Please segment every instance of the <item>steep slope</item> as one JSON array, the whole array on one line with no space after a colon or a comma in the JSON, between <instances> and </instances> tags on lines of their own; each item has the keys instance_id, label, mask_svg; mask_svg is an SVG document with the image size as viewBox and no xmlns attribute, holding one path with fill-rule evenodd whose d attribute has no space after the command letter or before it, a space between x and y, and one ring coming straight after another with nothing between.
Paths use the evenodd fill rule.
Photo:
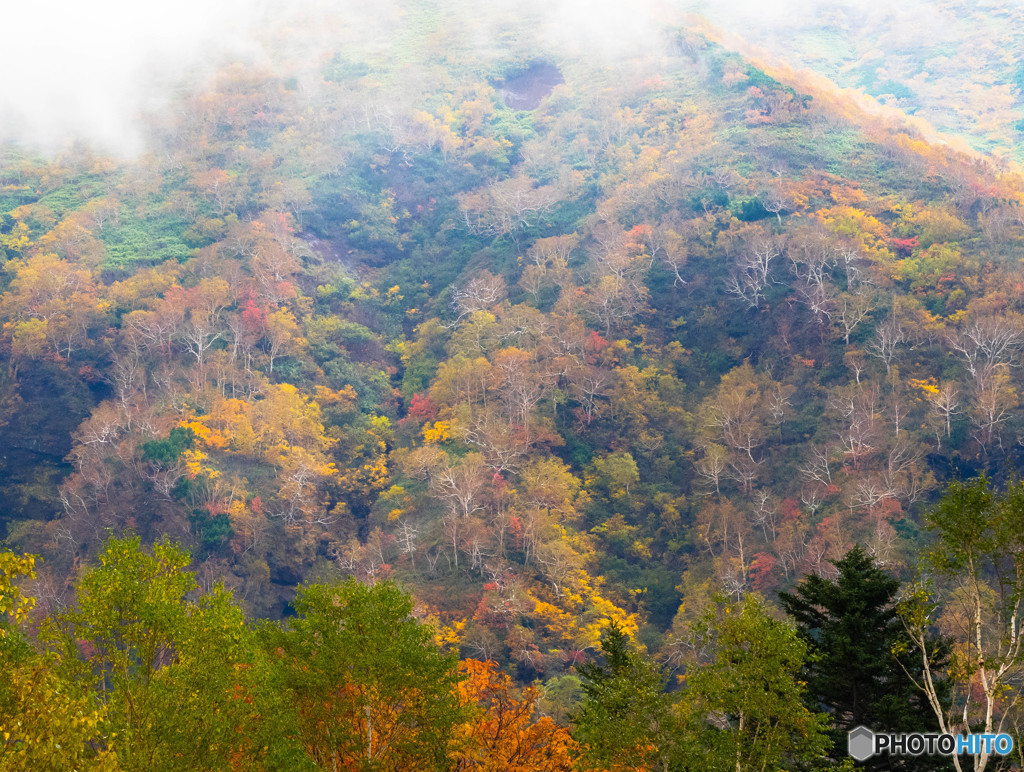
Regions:
<instances>
[{"instance_id":1,"label":"steep slope","mask_svg":"<svg viewBox=\"0 0 1024 772\"><path fill-rule=\"evenodd\" d=\"M562 54L524 21L505 32L506 48L481 50L457 32L457 4L398 12L393 46L385 53L355 46L325 55L313 71L292 42L271 65L227 67L151 122L151 154L119 165L79 147L51 160L6 154L3 166L3 404L9 464L29 471L7 478L8 541L48 556L50 600L111 531L135 530L148 540L167 533L193 550L203 583L222 576L258 614L286 614L297 581L335 573L402 578L467 654L514 662L522 679L559 677L593 646L611 619L652 646L671 647L670 629L717 589L731 593L787 586L804 572L823 572L856 541L887 566L907 565L921 542L913 513L950 473L1014 465L1022 419L1016 388L1024 331L1020 294L1021 180L976 159L927 143L901 122L867 114L855 99L805 78L763 71L693 30L665 29L640 55ZM507 84L526 80L536 109L515 111Z\"/></svg>"}]
</instances>

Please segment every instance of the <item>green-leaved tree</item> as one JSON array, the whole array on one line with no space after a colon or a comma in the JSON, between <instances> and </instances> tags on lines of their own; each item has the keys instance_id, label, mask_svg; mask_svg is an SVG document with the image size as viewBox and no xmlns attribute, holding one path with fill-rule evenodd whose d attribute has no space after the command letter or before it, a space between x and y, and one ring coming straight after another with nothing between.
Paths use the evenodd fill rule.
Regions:
<instances>
[{"instance_id":1,"label":"green-leaved tree","mask_svg":"<svg viewBox=\"0 0 1024 772\"><path fill-rule=\"evenodd\" d=\"M580 743L582 750L581 767L585 769L622 770L668 768L678 738L669 696L665 691L665 677L660 667L641 652L631 647L624 631L612 621L601 643L604 663L587 662L579 667L585 699L571 715L573 738Z\"/></svg>"},{"instance_id":2,"label":"green-leaved tree","mask_svg":"<svg viewBox=\"0 0 1024 772\"><path fill-rule=\"evenodd\" d=\"M1023 720L1020 680L1024 670L1024 639L1021 634L1021 617L1024 601L1024 481L1011 482L1002 494L997 494L984 476L971 481L952 483L940 503L925 516L925 523L936 539L924 562L924 575L899 606L909 640L907 651L921 663L921 674L917 681L944 733L1011 733L1018 748ZM979 772L1012 763L986 752L970 757L950 757L955 770L967 768ZM951 654L945 667L935 667L935 643L931 633L936 627L951 640ZM944 700L942 689L945 680L949 681L950 697Z\"/></svg>"},{"instance_id":3,"label":"green-leaved tree","mask_svg":"<svg viewBox=\"0 0 1024 772\"><path fill-rule=\"evenodd\" d=\"M384 770L444 770L453 729L462 717L456 686L458 679L456 656L444 654L433 641L431 628L414 618L411 597L391 582L368 586L351 579L339 584L317 584L300 587L294 604L297 613L284 630L268 628L270 650L277 656L280 682L290 695L298 723L298 739L317 769Z\"/></svg>"},{"instance_id":4,"label":"green-leaved tree","mask_svg":"<svg viewBox=\"0 0 1024 772\"><path fill-rule=\"evenodd\" d=\"M683 768L711 772L796 769L822 761L828 748L827 715L807 709L800 675L807 658L807 646L791 625L773 618L761 597L749 594L740 605L723 603L707 612L695 631L698 648L712 653L705 661L693 663L688 669L679 709L687 725Z\"/></svg>"}]
</instances>

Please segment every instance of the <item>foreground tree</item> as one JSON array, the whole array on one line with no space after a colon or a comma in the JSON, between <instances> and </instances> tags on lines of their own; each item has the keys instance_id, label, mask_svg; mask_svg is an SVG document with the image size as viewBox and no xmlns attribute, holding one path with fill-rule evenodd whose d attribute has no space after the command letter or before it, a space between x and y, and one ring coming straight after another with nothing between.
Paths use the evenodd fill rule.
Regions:
<instances>
[{"instance_id":1,"label":"foreground tree","mask_svg":"<svg viewBox=\"0 0 1024 772\"><path fill-rule=\"evenodd\" d=\"M708 612L694 631L695 652L712 652L700 658L687 672L681 710L688 733L683 748L686 769L742 772L746 770L793 769L821 761L828 747L827 716L806 708L800 675L807 658L807 647L792 626L771 617L763 599L749 594L740 606L725 605Z\"/></svg>"},{"instance_id":2,"label":"foreground tree","mask_svg":"<svg viewBox=\"0 0 1024 772\"><path fill-rule=\"evenodd\" d=\"M926 697L943 733L1014 733L1019 741L1021 697L1020 682L1024 657L1020 627L1021 606L1024 595L1024 482L1013 481L1002 494L996 494L984 476L968 482L953 482L938 505L926 517L927 526L937 539L926 558L925 567L935 581L922 580L899 606L909 640L905 649L922 663L916 683ZM951 756L955 769L970 768L976 772L995 767L1003 761L987 752L963 760ZM935 626L951 639L952 653L945 668L935 667L936 644L930 633ZM949 679L951 697L944 700L943 678Z\"/></svg>"},{"instance_id":3,"label":"foreground tree","mask_svg":"<svg viewBox=\"0 0 1024 772\"><path fill-rule=\"evenodd\" d=\"M391 583L366 586L353 581L301 587L295 604L297 615L286 627L270 622L254 630L221 587L200 594L185 551L163 542L148 552L132 537L106 543L99 562L78 580L76 604L43 624L48 651L35 650L20 628L32 600L17 589L17 579L32 575L32 559L0 552L0 600L12 619L0 618L0 771L129 770L483 770L569 772L574 744L566 729L536 714L537 690L519 690L495 664L468 660L461 667L435 645L431 629L412 618L411 598Z\"/></svg>"},{"instance_id":4,"label":"foreground tree","mask_svg":"<svg viewBox=\"0 0 1024 772\"><path fill-rule=\"evenodd\" d=\"M35 599L25 595L18 585L19 578L34 579L36 575L35 568L35 556L27 555L18 555L9 551L0 551L0 638L6 637L11 623L17 624L23 621L35 604Z\"/></svg>"},{"instance_id":5,"label":"foreground tree","mask_svg":"<svg viewBox=\"0 0 1024 772\"><path fill-rule=\"evenodd\" d=\"M642 653L630 648L625 632L613 621L601 643L604 663L587 662L580 666L579 672L583 679L584 700L576 712L570 716L573 726L573 737L581 746L582 768L610 770L665 769L669 763L676 741L669 696L664 691L665 676L659 667Z\"/></svg>"},{"instance_id":6,"label":"foreground tree","mask_svg":"<svg viewBox=\"0 0 1024 772\"><path fill-rule=\"evenodd\" d=\"M197 585L194 574L185 570L190 561L189 554L171 543L157 543L151 554L141 549L139 537L110 540L99 556L99 566L87 571L78 582L76 606L49 622L45 634L54 652L53 674L36 681L40 689L53 689L57 697L64 690L87 702L93 694L103 707L103 727L115 745L120 768L128 770L233 769L244 760L249 766L303 768L296 746L287 738L282 698L269 688L269 665L246 624L243 612L220 586L196 598Z\"/></svg>"},{"instance_id":7,"label":"foreground tree","mask_svg":"<svg viewBox=\"0 0 1024 772\"><path fill-rule=\"evenodd\" d=\"M474 770L478 772L570 772L572 765L569 754L574 744L566 729L555 724L550 717L535 717L538 692L535 688L527 688L517 695L510 677L497 668L495 663L469 659L460 663L460 671L467 677L458 685L462 703L472 711L458 730L453 757L455 771Z\"/></svg>"},{"instance_id":8,"label":"foreground tree","mask_svg":"<svg viewBox=\"0 0 1024 772\"><path fill-rule=\"evenodd\" d=\"M75 688L54 673L47 658L35 655L24 641L15 642L12 636L0 640L0 770L7 772L65 772L70 769L94 772L113 772L120 769L115 751L111 746L112 737L106 726L104 709L88 691Z\"/></svg>"},{"instance_id":9,"label":"foreground tree","mask_svg":"<svg viewBox=\"0 0 1024 772\"><path fill-rule=\"evenodd\" d=\"M285 630L269 629L269 650L278 652L281 681L290 694L297 716L299 741L317 769L388 770L433 770L446 768L448 743L462 714L456 690L457 658L443 654L432 641L432 630L412 617L411 598L391 582L367 587L351 579L338 585L320 584L301 587L294 603L296 614Z\"/></svg>"},{"instance_id":10,"label":"foreground tree","mask_svg":"<svg viewBox=\"0 0 1024 772\"><path fill-rule=\"evenodd\" d=\"M840 764L846 756L846 732L859 725L894 732L935 732L938 728L934 715L915 683L921 676L921 663L908 655L897 656L893 650L905 649L908 639L896 607L900 582L879 569L868 554L857 545L834 564L839 574L833 581L813 574L805 578L793 593L779 593L780 604L795 621L800 639L808 646L809 657L803 671L807 679L806 704L826 707L832 718L830 757ZM945 768L949 761L938 756L875 758L863 763L865 769L902 769L911 770ZM941 702L947 700L946 690L939 681L936 685ZM930 640L937 655L941 655L942 647Z\"/></svg>"},{"instance_id":11,"label":"foreground tree","mask_svg":"<svg viewBox=\"0 0 1024 772\"><path fill-rule=\"evenodd\" d=\"M68 769L89 770L93 772L118 769L116 754L108 746L109 739L104 727L104 710L92 693L64 682L52 672L52 659L41 655L30 646L20 629L36 600L18 588L18 579L35 578L34 558L0 550L0 770L36 770L40 772L61 772Z\"/></svg>"}]
</instances>

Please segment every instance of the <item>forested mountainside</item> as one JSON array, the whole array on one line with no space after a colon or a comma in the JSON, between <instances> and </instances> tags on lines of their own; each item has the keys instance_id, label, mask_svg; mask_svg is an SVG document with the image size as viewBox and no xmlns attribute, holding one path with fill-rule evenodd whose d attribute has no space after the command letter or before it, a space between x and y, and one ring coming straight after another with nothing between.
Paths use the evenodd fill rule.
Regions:
<instances>
[{"instance_id":1,"label":"forested mountainside","mask_svg":"<svg viewBox=\"0 0 1024 772\"><path fill-rule=\"evenodd\" d=\"M763 602L811 574L831 579L854 544L868 562L910 580L934 538L921 525L948 482L986 472L1001 485L1014 476L1024 434L1018 370L1023 350L1024 175L926 141L904 122L863 112L859 99L812 78L757 67L696 29L666 28L637 55L567 50L509 27L499 49L465 45L447 6L410 5L385 52L353 44L311 62L291 37L264 63L227 65L148 118L146 154L116 161L79 144L51 157L6 147L0 166L0 352L0 481L10 577L33 570L13 555L42 555L23 591L37 600L24 624L50 616L90 662L87 610L104 570L159 558L177 579L162 597L185 619L243 617L215 586L220 581L251 618L303 619L332 605L313 589L347 576L384 589L401 582L448 652L500 664L521 684L539 683L557 720L627 669L650 690L665 675L623 642L628 638L679 674L701 625L726 623L703 641L759 638L796 674L806 652ZM822 718L788 709L808 757L821 752ZM730 672L709 669L705 691L722 696ZM186 651L191 633L176 627L162 651ZM276 628L301 649L314 625ZM250 655L235 649L222 659L244 669ZM221 656L193 641L197 658Z\"/></svg>"}]
</instances>

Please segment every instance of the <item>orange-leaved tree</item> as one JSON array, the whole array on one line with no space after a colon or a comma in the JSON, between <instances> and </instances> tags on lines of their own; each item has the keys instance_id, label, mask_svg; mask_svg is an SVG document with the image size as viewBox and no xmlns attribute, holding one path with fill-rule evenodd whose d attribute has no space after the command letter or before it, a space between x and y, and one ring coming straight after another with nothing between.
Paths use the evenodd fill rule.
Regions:
<instances>
[{"instance_id":1,"label":"orange-leaved tree","mask_svg":"<svg viewBox=\"0 0 1024 772\"><path fill-rule=\"evenodd\" d=\"M474 712L458 727L453 758L456 770L478 770L482 772L567 772L572 769L570 753L575 744L566 729L557 725L548 717L536 717L537 689L526 687L517 695L510 677L498 668L494 662L468 659L459 663L459 671L467 677L459 684L460 701Z\"/></svg>"}]
</instances>

